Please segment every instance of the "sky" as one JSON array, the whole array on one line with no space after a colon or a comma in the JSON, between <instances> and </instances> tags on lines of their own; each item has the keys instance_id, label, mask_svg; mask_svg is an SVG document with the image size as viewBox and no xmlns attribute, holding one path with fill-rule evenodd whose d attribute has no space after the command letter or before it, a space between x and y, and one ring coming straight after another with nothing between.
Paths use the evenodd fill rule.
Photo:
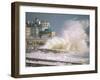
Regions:
<instances>
[{"instance_id":1,"label":"sky","mask_svg":"<svg viewBox=\"0 0 100 80\"><path fill-rule=\"evenodd\" d=\"M50 22L51 29L56 32L57 35L59 36L61 34L61 30L64 29L64 23L70 20L74 20L72 19L79 20L88 20L89 22L89 15L85 15L73 14L65 14L51 13L42 13L30 12L26 12L26 22L29 21L31 22L35 19L33 18L37 18L41 20L45 20L49 22ZM90 28L86 29L86 33L89 34L89 29Z\"/></svg>"}]
</instances>

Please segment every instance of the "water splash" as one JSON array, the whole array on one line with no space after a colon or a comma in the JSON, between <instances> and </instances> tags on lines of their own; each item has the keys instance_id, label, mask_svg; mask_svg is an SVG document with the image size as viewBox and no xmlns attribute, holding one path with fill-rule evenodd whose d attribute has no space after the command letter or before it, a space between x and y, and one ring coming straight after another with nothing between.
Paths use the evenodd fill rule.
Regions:
<instances>
[{"instance_id":1,"label":"water splash","mask_svg":"<svg viewBox=\"0 0 100 80\"><path fill-rule=\"evenodd\" d=\"M78 20L69 20L71 21L66 21L63 28L61 32L62 34L62 36L60 37L57 36L52 38L53 39L49 39L44 46L40 47L46 49L52 49L63 50L69 52L81 53L85 53L89 52L89 48L87 44L87 40L88 42L89 40L88 36L85 31L89 25L88 24L88 20L80 20L82 21Z\"/></svg>"}]
</instances>

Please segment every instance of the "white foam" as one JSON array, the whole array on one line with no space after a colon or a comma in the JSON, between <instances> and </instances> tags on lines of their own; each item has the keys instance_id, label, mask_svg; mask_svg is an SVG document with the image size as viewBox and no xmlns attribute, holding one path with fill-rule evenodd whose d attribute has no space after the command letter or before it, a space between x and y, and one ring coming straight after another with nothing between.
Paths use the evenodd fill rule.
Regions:
<instances>
[{"instance_id":1,"label":"white foam","mask_svg":"<svg viewBox=\"0 0 100 80\"><path fill-rule=\"evenodd\" d=\"M59 37L57 36L53 38L48 40L44 46L42 46L42 48L47 49L62 49L68 52L75 51L73 52L82 53L87 53L89 51L89 47L87 46L87 42L85 41L90 41L87 39L89 39L85 31L86 27L87 29L88 24L87 23L87 19L85 23L84 19L83 21L75 20L70 20L72 21L67 21L64 26L64 29L62 31L62 37Z\"/></svg>"}]
</instances>

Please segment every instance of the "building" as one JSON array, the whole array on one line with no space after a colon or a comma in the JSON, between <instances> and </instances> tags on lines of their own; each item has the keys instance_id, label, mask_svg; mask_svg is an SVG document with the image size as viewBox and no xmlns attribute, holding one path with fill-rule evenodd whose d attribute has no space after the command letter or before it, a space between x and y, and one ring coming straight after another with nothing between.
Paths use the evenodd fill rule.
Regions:
<instances>
[{"instance_id":1,"label":"building","mask_svg":"<svg viewBox=\"0 0 100 80\"><path fill-rule=\"evenodd\" d=\"M27 38L32 37L35 39L40 38L40 39L43 38L50 38L54 36L55 36L55 32L53 31L52 30L50 26L50 23L48 21L44 20L40 20L37 18L35 18L32 22L28 21L27 20L26 27L26 36Z\"/></svg>"},{"instance_id":2,"label":"building","mask_svg":"<svg viewBox=\"0 0 100 80\"><path fill-rule=\"evenodd\" d=\"M37 18L35 18L32 22L28 21L26 23L26 45L27 51L29 47L31 51L33 49L34 49L41 45L45 44L46 40L49 40L47 39L51 38L55 36L55 32L51 29L50 22L49 22L46 20L41 20ZM32 48L30 48L31 45Z\"/></svg>"},{"instance_id":3,"label":"building","mask_svg":"<svg viewBox=\"0 0 100 80\"><path fill-rule=\"evenodd\" d=\"M48 38L52 37L52 31L50 25L50 23L48 21L44 20L45 21L41 21L40 34L39 33L40 38Z\"/></svg>"}]
</instances>

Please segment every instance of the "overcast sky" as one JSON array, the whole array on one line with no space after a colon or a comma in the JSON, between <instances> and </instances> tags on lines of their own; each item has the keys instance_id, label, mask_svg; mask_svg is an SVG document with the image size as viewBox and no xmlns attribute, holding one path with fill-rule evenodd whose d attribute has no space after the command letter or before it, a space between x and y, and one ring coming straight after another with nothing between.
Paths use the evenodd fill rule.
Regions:
<instances>
[{"instance_id":1,"label":"overcast sky","mask_svg":"<svg viewBox=\"0 0 100 80\"><path fill-rule=\"evenodd\" d=\"M26 12L26 21L30 21L30 22L34 20L34 18L39 18L41 20L46 20L51 23L50 24L50 25L53 31L55 31L57 35L58 35L62 34L60 33L61 31L64 27L64 23L67 21L75 19L76 20L83 20L87 21L85 20L89 21L89 15L78 15L74 14L76 15L72 14L61 14L47 13L38 13L30 12ZM88 33L89 33L89 28L85 31Z\"/></svg>"}]
</instances>

